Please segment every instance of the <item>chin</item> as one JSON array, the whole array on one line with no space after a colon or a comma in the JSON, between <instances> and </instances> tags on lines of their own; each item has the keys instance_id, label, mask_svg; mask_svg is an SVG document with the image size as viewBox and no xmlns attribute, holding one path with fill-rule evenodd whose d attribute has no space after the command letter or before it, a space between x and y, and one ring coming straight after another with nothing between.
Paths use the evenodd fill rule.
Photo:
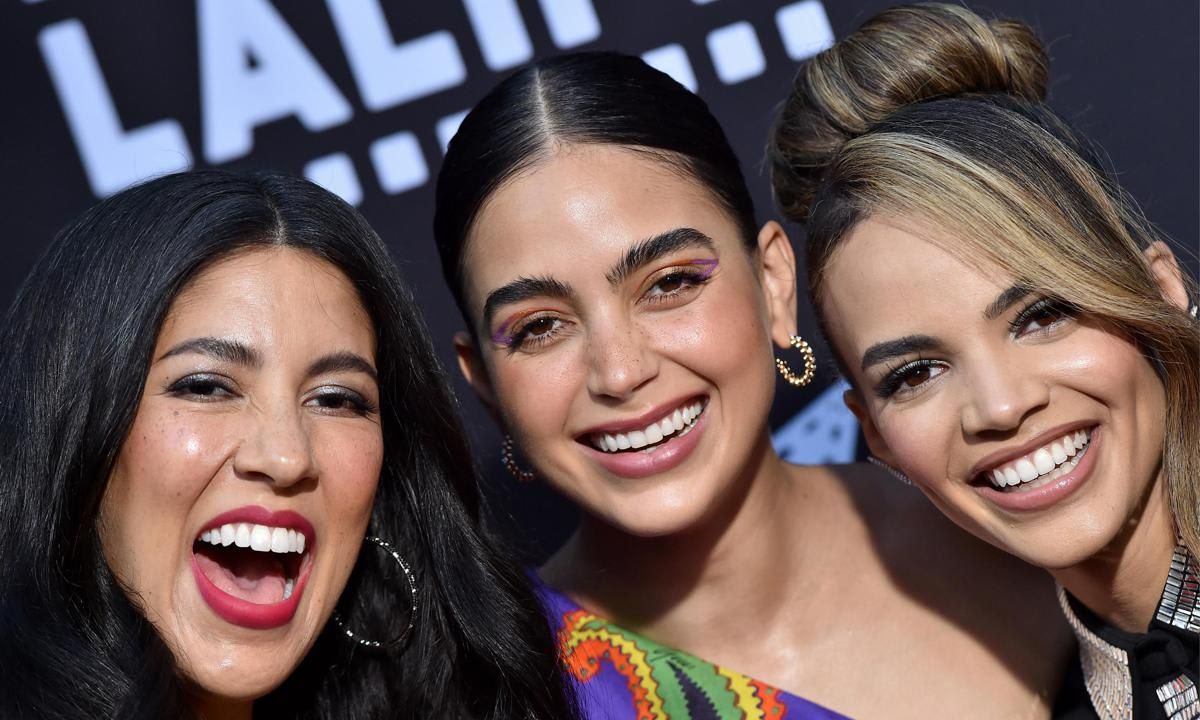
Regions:
<instances>
[{"instance_id":1,"label":"chin","mask_svg":"<svg viewBox=\"0 0 1200 720\"><path fill-rule=\"evenodd\" d=\"M203 694L224 700L241 702L258 700L277 688L285 681L299 664L299 658L293 663L282 663L279 651L247 651L243 648L229 648L223 653L216 647L203 659L197 658L191 663L181 663L183 673Z\"/></svg>"},{"instance_id":2,"label":"chin","mask_svg":"<svg viewBox=\"0 0 1200 720\"><path fill-rule=\"evenodd\" d=\"M1007 537L989 539L992 544L1030 564L1049 571L1057 571L1074 567L1103 552L1116 538L1119 533L1119 527L1104 527L1102 523L1087 521L1072 522L1063 518L1038 532L1023 533L1021 537L1016 537L1010 532Z\"/></svg>"},{"instance_id":3,"label":"chin","mask_svg":"<svg viewBox=\"0 0 1200 720\"><path fill-rule=\"evenodd\" d=\"M624 533L641 538L651 538L664 537L686 532L700 525L710 513L711 503L701 503L696 487L684 487L679 489L660 488L648 493L642 493L633 498L625 498L609 507L602 515L606 521Z\"/></svg>"}]
</instances>

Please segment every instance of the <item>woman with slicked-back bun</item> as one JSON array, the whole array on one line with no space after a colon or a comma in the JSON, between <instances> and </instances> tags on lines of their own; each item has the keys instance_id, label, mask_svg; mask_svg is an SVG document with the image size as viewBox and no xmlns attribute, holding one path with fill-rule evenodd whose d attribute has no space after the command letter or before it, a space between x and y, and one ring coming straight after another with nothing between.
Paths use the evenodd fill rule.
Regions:
<instances>
[{"instance_id":1,"label":"woman with slicked-back bun","mask_svg":"<svg viewBox=\"0 0 1200 720\"><path fill-rule=\"evenodd\" d=\"M1049 61L1033 30L1018 21L989 21L960 6L931 4L889 9L801 67L772 132L768 150L775 196L784 215L806 227L809 295L852 389L846 395L877 461L908 477L948 518L988 542L1050 572L1059 585L1059 605L1079 640L1079 659L1059 699L1061 717L1174 718L1199 715L1197 557L1200 552L1200 351L1195 282L1182 271L1168 244L1120 188L1103 155L1044 104Z\"/></svg>"},{"instance_id":2,"label":"woman with slicked-back bun","mask_svg":"<svg viewBox=\"0 0 1200 720\"><path fill-rule=\"evenodd\" d=\"M788 718L793 720L1046 717L1072 648L1048 577L956 528L915 491L867 465L799 466L785 462L772 447L767 419L778 379L803 385L817 369L796 335L796 280L792 247L778 222L758 223L737 157L702 99L638 58L608 53L581 53L541 60L505 79L473 108L449 145L438 179L434 229L446 279L468 328L454 338L461 370L507 434L501 461L517 482L546 482L580 508L580 528L535 574L585 718ZM793 370L779 372L774 346Z\"/></svg>"}]
</instances>

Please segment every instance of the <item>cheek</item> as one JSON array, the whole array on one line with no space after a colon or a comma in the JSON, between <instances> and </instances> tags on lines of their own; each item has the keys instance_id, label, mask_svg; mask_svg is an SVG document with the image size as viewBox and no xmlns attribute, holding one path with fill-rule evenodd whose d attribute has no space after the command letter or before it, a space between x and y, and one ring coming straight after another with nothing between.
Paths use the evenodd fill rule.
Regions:
<instances>
[{"instance_id":1,"label":"cheek","mask_svg":"<svg viewBox=\"0 0 1200 720\"><path fill-rule=\"evenodd\" d=\"M379 481L384 455L381 429L375 426L368 429L343 432L346 428L333 428L312 437L311 441L321 473L323 486L326 490L331 515L341 523L352 526L365 525Z\"/></svg>"},{"instance_id":2,"label":"cheek","mask_svg":"<svg viewBox=\"0 0 1200 720\"><path fill-rule=\"evenodd\" d=\"M741 282L738 287L722 288L721 292L706 293L698 302L687 305L662 318L653 318L645 324L645 333L662 353L710 380L729 379L757 380L758 375L746 370L757 365L770 368L771 347L762 304ZM773 379L766 370L763 375L773 390Z\"/></svg>"},{"instance_id":3,"label":"cheek","mask_svg":"<svg viewBox=\"0 0 1200 720\"><path fill-rule=\"evenodd\" d=\"M101 540L108 562L122 579L146 596L153 595L152 578L170 578L169 573L156 570L174 562L182 542L179 532L196 501L220 469L227 453L225 423L196 420L185 413L171 412L159 414L144 408L139 413L119 454L102 499L100 517Z\"/></svg>"},{"instance_id":4,"label":"cheek","mask_svg":"<svg viewBox=\"0 0 1200 720\"><path fill-rule=\"evenodd\" d=\"M586 346L583 337L573 337L548 351L536 356L510 357L505 353L498 354L492 367L492 379L499 411L502 415L506 426L525 437L557 433L566 422L574 398L586 386L587 360L584 354Z\"/></svg>"}]
</instances>

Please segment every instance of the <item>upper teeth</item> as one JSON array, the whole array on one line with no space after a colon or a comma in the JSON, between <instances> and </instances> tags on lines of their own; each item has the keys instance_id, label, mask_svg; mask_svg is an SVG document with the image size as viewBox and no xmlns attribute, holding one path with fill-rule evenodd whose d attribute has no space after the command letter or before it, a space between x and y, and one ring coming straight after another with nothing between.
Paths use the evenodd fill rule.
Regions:
<instances>
[{"instance_id":1,"label":"upper teeth","mask_svg":"<svg viewBox=\"0 0 1200 720\"><path fill-rule=\"evenodd\" d=\"M1031 482L1048 475L1053 479L1073 468L1090 440L1090 432L1079 430L1038 449L1032 453L996 468L988 473L989 479L998 489Z\"/></svg>"},{"instance_id":2,"label":"upper teeth","mask_svg":"<svg viewBox=\"0 0 1200 720\"><path fill-rule=\"evenodd\" d=\"M220 546L228 546L233 545L261 552L286 553L294 552L303 554L306 540L304 534L293 529L245 523L224 524L224 525L204 531L200 536L201 541Z\"/></svg>"},{"instance_id":3,"label":"upper teeth","mask_svg":"<svg viewBox=\"0 0 1200 720\"><path fill-rule=\"evenodd\" d=\"M590 440L597 449L608 452L616 452L622 450L637 449L660 442L664 437L678 432L682 434L693 425L704 409L703 401L695 401L678 409L640 430L634 430L627 433L593 433Z\"/></svg>"}]
</instances>

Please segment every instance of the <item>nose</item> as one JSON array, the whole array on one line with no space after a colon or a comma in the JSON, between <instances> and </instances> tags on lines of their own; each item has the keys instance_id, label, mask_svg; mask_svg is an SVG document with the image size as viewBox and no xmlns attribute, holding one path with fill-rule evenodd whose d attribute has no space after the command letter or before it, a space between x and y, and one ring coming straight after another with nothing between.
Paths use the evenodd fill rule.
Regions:
<instances>
[{"instance_id":1,"label":"nose","mask_svg":"<svg viewBox=\"0 0 1200 720\"><path fill-rule=\"evenodd\" d=\"M592 395L620 400L628 399L635 391L658 375L658 358L641 332L632 322L614 322L605 327L595 329L589 334L588 351L588 389Z\"/></svg>"},{"instance_id":2,"label":"nose","mask_svg":"<svg viewBox=\"0 0 1200 720\"><path fill-rule=\"evenodd\" d=\"M976 372L969 374L967 380L967 395L962 412L962 429L967 434L1006 433L1017 429L1027 416L1048 404L1050 391L1049 385L1028 362L1018 362L1016 358L992 356L987 362L979 365Z\"/></svg>"},{"instance_id":3,"label":"nose","mask_svg":"<svg viewBox=\"0 0 1200 720\"><path fill-rule=\"evenodd\" d=\"M248 423L246 435L234 458L234 469L239 477L268 482L279 488L287 488L316 476L316 465L310 436L304 420L302 408L289 403L280 403L280 407L261 408Z\"/></svg>"}]
</instances>

